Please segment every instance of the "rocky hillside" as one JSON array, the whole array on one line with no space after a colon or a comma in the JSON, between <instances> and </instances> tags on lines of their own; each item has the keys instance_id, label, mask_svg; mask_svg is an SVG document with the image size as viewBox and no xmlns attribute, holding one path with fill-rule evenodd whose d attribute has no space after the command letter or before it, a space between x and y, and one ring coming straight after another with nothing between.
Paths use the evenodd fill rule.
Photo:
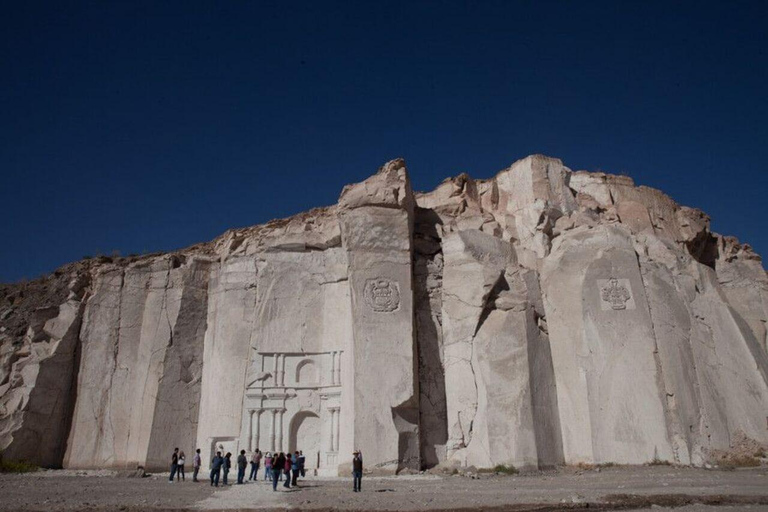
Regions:
<instances>
[{"instance_id":1,"label":"rocky hillside","mask_svg":"<svg viewBox=\"0 0 768 512\"><path fill-rule=\"evenodd\" d=\"M263 425L243 411L258 354L335 354L343 354L341 373L341 432L336 442L317 450L338 455L340 468L352 447L368 446L367 463L387 470L452 465L541 467L565 463L641 463L658 460L701 465L714 453L727 452L738 439L765 444L768 403L768 278L759 258L748 245L710 231L708 216L698 210L679 205L661 191L635 185L629 177L569 170L559 160L537 155L520 160L490 179L449 178L430 193L413 193L403 160L390 161L367 181L344 188L338 204L249 228L228 231L213 241L171 253L129 258L95 258L67 265L36 281L0 286L0 446L4 457L30 460L45 466L92 467L165 466L169 446L212 446L220 441L246 446ZM326 426L322 407L300 393L300 414L316 414ZM292 426L262 423L272 429L272 444L294 434Z\"/></svg>"}]
</instances>

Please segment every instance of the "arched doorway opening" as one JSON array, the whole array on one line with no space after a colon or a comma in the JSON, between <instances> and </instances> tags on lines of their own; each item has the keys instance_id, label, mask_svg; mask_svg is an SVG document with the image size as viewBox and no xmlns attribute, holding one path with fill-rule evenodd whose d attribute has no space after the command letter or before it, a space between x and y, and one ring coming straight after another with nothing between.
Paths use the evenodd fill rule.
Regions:
<instances>
[{"instance_id":1,"label":"arched doorway opening","mask_svg":"<svg viewBox=\"0 0 768 512\"><path fill-rule=\"evenodd\" d=\"M321 429L321 424L320 419L315 413L307 411L300 411L291 420L289 435L289 449L292 454L297 450L302 450L306 458L305 467L307 471L318 469L320 465Z\"/></svg>"}]
</instances>

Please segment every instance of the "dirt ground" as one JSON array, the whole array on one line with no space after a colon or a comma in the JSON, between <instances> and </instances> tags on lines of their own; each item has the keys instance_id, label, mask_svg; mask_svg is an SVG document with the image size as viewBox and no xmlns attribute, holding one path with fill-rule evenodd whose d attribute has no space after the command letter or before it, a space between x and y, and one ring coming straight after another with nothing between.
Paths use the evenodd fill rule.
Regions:
<instances>
[{"instance_id":1,"label":"dirt ground","mask_svg":"<svg viewBox=\"0 0 768 512\"><path fill-rule=\"evenodd\" d=\"M130 511L149 510L153 511L294 510L326 511L335 509L348 511L377 510L451 510L455 512L474 510L544 511L585 509L598 510L650 510L673 507L682 512L705 512L768 511L768 472L765 468L725 471L658 466L654 467L618 467L595 470L564 469L547 473L511 476L479 475L475 477L422 475L391 477L363 477L363 493L352 493L350 478L306 478L297 489L272 491L271 484L263 481L214 489L206 483L194 484L189 481L171 484L161 475L144 478L131 478L116 476L109 472L48 471L23 475L0 475L0 510L46 511L75 510L98 512L110 510Z\"/></svg>"}]
</instances>

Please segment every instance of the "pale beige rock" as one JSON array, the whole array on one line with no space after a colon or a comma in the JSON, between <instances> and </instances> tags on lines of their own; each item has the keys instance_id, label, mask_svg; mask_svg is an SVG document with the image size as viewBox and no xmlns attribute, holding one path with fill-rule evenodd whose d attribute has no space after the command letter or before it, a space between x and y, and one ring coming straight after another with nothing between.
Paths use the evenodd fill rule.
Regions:
<instances>
[{"instance_id":1,"label":"pale beige rock","mask_svg":"<svg viewBox=\"0 0 768 512\"><path fill-rule=\"evenodd\" d=\"M711 232L709 218L699 210L680 206L660 191L634 184L630 177L568 170L560 160L533 154L484 181L463 174L446 180L431 192L413 194L404 161L391 160L366 181L344 187L337 204L260 225L230 230L215 240L172 253L122 259L104 257L81 267L55 303L34 311L9 300L0 304L0 444L5 457L26 458L49 466L165 469L175 445L190 455L199 447L207 464L214 451L305 451L309 471L322 475L348 474L353 449L362 449L368 470L387 473L437 466L492 467L499 464L541 468L559 464L604 463L639 464L656 460L699 465L739 444L768 445L765 420L768 407L768 279L760 259L747 244ZM10 288L0 296L18 297L20 289Z\"/></svg>"}]
</instances>

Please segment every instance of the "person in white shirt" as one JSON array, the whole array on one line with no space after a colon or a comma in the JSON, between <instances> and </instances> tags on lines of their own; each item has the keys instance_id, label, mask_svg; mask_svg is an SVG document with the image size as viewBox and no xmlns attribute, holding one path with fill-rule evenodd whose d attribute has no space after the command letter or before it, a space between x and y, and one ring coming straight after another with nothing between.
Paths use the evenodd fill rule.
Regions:
<instances>
[{"instance_id":1,"label":"person in white shirt","mask_svg":"<svg viewBox=\"0 0 768 512\"><path fill-rule=\"evenodd\" d=\"M183 451L181 451L178 458L177 469L177 481L182 480L180 481L185 481L184 465L185 463L185 455Z\"/></svg>"}]
</instances>

